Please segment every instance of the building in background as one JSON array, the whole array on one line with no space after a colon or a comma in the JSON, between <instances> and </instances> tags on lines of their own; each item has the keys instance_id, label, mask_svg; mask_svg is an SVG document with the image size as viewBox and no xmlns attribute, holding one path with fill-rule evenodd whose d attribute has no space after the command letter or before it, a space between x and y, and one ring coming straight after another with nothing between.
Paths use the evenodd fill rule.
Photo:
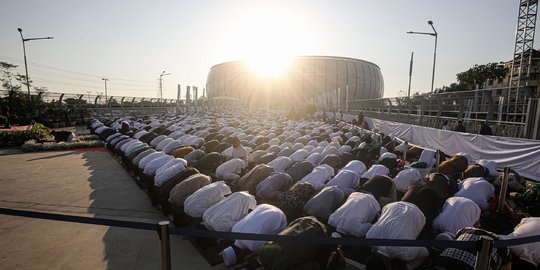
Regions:
<instances>
[{"instance_id":1,"label":"building in background","mask_svg":"<svg viewBox=\"0 0 540 270\"><path fill-rule=\"evenodd\" d=\"M225 62L212 67L208 75L206 85L207 96L209 100L215 99L232 98L238 100L240 104L253 108L260 108L266 106L287 108L296 105L314 105L331 110L344 110L346 106L346 100L360 100L382 98L384 91L384 81L379 67L373 63L358 59L328 56L303 56L295 59L287 70L279 75L271 77L260 76L251 70L246 63L239 61Z\"/></svg>"}]
</instances>

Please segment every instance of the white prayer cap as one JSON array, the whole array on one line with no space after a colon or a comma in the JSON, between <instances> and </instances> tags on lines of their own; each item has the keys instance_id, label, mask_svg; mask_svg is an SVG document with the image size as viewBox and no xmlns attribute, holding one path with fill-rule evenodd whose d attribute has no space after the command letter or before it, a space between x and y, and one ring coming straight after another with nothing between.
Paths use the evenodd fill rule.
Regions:
<instances>
[{"instance_id":1,"label":"white prayer cap","mask_svg":"<svg viewBox=\"0 0 540 270\"><path fill-rule=\"evenodd\" d=\"M381 156L389 151L384 147L382 147L381 146L379 155ZM379 160L381 160L380 157Z\"/></svg>"},{"instance_id":2,"label":"white prayer cap","mask_svg":"<svg viewBox=\"0 0 540 270\"><path fill-rule=\"evenodd\" d=\"M456 153L455 155L463 156L468 159L468 164L471 165L476 163L472 156L470 154L462 152L458 152L460 153Z\"/></svg>"},{"instance_id":3,"label":"white prayer cap","mask_svg":"<svg viewBox=\"0 0 540 270\"><path fill-rule=\"evenodd\" d=\"M491 160L485 160L483 159L478 161L478 164L488 169L490 177L491 176L498 176L497 167L497 163Z\"/></svg>"},{"instance_id":4,"label":"white prayer cap","mask_svg":"<svg viewBox=\"0 0 540 270\"><path fill-rule=\"evenodd\" d=\"M386 152L384 153L380 156L378 160L381 161L384 159L388 158L392 159L396 159L397 158L396 154L390 152Z\"/></svg>"},{"instance_id":5,"label":"white prayer cap","mask_svg":"<svg viewBox=\"0 0 540 270\"><path fill-rule=\"evenodd\" d=\"M230 247L225 248L221 253L221 255L226 266L231 266L235 264L236 264L236 260L237 260L235 252L233 248L229 246Z\"/></svg>"}]
</instances>

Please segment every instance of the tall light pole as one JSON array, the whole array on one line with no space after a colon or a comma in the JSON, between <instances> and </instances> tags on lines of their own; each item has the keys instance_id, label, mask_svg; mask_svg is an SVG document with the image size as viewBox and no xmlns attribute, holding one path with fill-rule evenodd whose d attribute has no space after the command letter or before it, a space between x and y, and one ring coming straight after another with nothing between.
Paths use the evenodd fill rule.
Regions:
<instances>
[{"instance_id":1,"label":"tall light pole","mask_svg":"<svg viewBox=\"0 0 540 270\"><path fill-rule=\"evenodd\" d=\"M105 100L106 104L108 102L107 97L107 81L108 81L110 80L106 78L102 78L103 82L104 80L105 86Z\"/></svg>"},{"instance_id":2,"label":"tall light pole","mask_svg":"<svg viewBox=\"0 0 540 270\"><path fill-rule=\"evenodd\" d=\"M165 73L165 71L163 71L160 76L160 99L163 100L162 93L163 88L162 77L165 76L173 74L171 73Z\"/></svg>"},{"instance_id":3,"label":"tall light pole","mask_svg":"<svg viewBox=\"0 0 540 270\"><path fill-rule=\"evenodd\" d=\"M19 31L23 45L23 50L25 67L26 77L26 82L28 93L29 98L30 96L30 88L28 71L27 64L27 60L25 48L25 42L28 41L46 39L53 39L53 37L32 38L27 38L26 40L23 36L21 27L16 29Z\"/></svg>"},{"instance_id":4,"label":"tall light pole","mask_svg":"<svg viewBox=\"0 0 540 270\"><path fill-rule=\"evenodd\" d=\"M435 38L434 52L433 65L432 76L431 89L431 93L435 92L434 91L434 78L435 70L436 58L437 44L438 34L433 25L433 21L429 20L428 23L432 28L433 29L433 33L421 32L408 31L407 34L417 34L434 36Z\"/></svg>"},{"instance_id":5,"label":"tall light pole","mask_svg":"<svg viewBox=\"0 0 540 270\"><path fill-rule=\"evenodd\" d=\"M414 52L411 53L410 65L409 72L409 76L408 89L407 96L410 97L411 83L412 78L413 64L413 60Z\"/></svg>"}]
</instances>

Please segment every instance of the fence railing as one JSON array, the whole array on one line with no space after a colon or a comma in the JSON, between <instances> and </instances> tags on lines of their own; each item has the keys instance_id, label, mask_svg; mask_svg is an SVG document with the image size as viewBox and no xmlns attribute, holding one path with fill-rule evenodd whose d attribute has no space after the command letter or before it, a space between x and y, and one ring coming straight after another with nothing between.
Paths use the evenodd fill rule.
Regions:
<instances>
[{"instance_id":1,"label":"fence railing","mask_svg":"<svg viewBox=\"0 0 540 270\"><path fill-rule=\"evenodd\" d=\"M534 139L540 139L540 103L538 97L534 97L526 86L519 88L506 88L488 89L419 95L408 97L397 97L362 100L351 100L347 102L347 106L339 105L333 109L348 107L350 114L362 112L365 116L385 120L436 128L442 128L444 121L448 121L451 127L455 126L458 120L462 120L468 132L473 133L478 133L482 124L486 123L492 130L494 135L499 136Z\"/></svg>"}]
</instances>

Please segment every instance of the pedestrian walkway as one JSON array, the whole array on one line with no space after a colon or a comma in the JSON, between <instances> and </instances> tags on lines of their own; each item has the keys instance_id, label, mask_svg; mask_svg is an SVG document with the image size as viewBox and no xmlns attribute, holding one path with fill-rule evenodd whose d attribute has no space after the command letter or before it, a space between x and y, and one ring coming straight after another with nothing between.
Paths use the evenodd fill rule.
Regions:
<instances>
[{"instance_id":1,"label":"pedestrian walkway","mask_svg":"<svg viewBox=\"0 0 540 270\"><path fill-rule=\"evenodd\" d=\"M0 191L0 207L123 220L155 223L166 218L160 212L151 207L147 197L137 186L126 172L108 152L85 152L63 151L54 152L22 153L14 149L4 150L0 152L0 182L3 187ZM0 264L5 269L159 269L159 236L154 232L129 229L51 221L0 215L0 245L2 249ZM202 256L186 241L177 236L171 236L171 252L173 269L212 269Z\"/></svg>"}]
</instances>

